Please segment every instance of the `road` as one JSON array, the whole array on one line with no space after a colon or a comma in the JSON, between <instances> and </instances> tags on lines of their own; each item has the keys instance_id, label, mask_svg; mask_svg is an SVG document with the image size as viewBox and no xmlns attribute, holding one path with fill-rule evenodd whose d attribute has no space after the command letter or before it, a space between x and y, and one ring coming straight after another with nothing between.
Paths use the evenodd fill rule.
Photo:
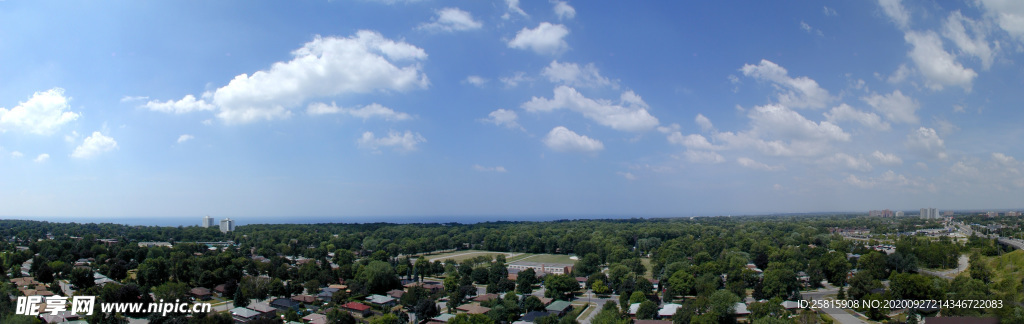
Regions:
<instances>
[{"instance_id":1,"label":"road","mask_svg":"<svg viewBox=\"0 0 1024 324\"><path fill-rule=\"evenodd\" d=\"M936 276L943 278L952 280L958 275L963 272L968 268L969 264L969 258L966 254L962 254L958 260L958 267L954 269L938 271L934 270L927 270L923 269L919 270L921 273L929 275Z\"/></svg>"},{"instance_id":2,"label":"road","mask_svg":"<svg viewBox=\"0 0 1024 324\"><path fill-rule=\"evenodd\" d=\"M820 311L827 314L833 318L838 322L844 324L861 324L866 322L842 309L836 308L814 308ZM838 288L830 285L826 284L827 287L812 291L802 292L803 299L818 300L833 300L835 296L838 292Z\"/></svg>"}]
</instances>

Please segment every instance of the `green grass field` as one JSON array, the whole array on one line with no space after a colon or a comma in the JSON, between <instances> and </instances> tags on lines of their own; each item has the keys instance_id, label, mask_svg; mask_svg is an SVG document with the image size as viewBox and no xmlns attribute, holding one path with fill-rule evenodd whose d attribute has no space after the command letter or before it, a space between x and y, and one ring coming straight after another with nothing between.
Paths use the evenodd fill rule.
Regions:
<instances>
[{"instance_id":1,"label":"green grass field","mask_svg":"<svg viewBox=\"0 0 1024 324\"><path fill-rule=\"evenodd\" d=\"M1017 250L1012 252L1004 254L1000 256L987 258L989 267L993 270L994 275L993 282L998 282L1005 277L1015 282L1020 282L1024 277L1024 250Z\"/></svg>"},{"instance_id":2,"label":"green grass field","mask_svg":"<svg viewBox=\"0 0 1024 324\"><path fill-rule=\"evenodd\" d=\"M549 263L571 264L575 264L577 260L572 260L569 255L540 254L533 254L533 255L522 257L515 260L509 260L509 262L520 261L528 262Z\"/></svg>"},{"instance_id":3,"label":"green grass field","mask_svg":"<svg viewBox=\"0 0 1024 324\"><path fill-rule=\"evenodd\" d=\"M532 262L549 263L576 264L576 260L571 260L569 255L540 254L507 252L498 252L478 250L464 250L425 256L429 261L441 261L452 260L459 262L479 256L487 256L494 257L502 254L506 256L506 262L509 263L520 261Z\"/></svg>"},{"instance_id":4,"label":"green grass field","mask_svg":"<svg viewBox=\"0 0 1024 324\"><path fill-rule=\"evenodd\" d=\"M512 254L508 253L475 250L464 250L458 251L426 256L427 260L432 261L445 261L450 259L458 262L480 256L489 256L493 258L498 255L505 255L507 259Z\"/></svg>"}]
</instances>

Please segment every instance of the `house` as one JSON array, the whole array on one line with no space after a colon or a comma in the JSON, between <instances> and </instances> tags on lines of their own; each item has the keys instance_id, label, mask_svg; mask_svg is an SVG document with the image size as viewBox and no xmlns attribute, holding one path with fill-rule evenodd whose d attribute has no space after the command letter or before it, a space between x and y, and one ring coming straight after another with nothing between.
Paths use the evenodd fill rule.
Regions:
<instances>
[{"instance_id":1,"label":"house","mask_svg":"<svg viewBox=\"0 0 1024 324\"><path fill-rule=\"evenodd\" d=\"M259 303L254 303L247 306L246 308L257 312L264 318L276 318L277 313L277 309L272 307L266 302L257 302Z\"/></svg>"},{"instance_id":2,"label":"house","mask_svg":"<svg viewBox=\"0 0 1024 324\"><path fill-rule=\"evenodd\" d=\"M237 307L230 310L230 312L235 323L247 323L256 319L260 317L261 313L247 308L241 307Z\"/></svg>"},{"instance_id":3,"label":"house","mask_svg":"<svg viewBox=\"0 0 1024 324\"><path fill-rule=\"evenodd\" d=\"M317 301L317 298L313 296L309 295L298 295L291 297L291 300L301 303L306 304L311 304Z\"/></svg>"},{"instance_id":4,"label":"house","mask_svg":"<svg viewBox=\"0 0 1024 324\"><path fill-rule=\"evenodd\" d=\"M393 306L397 303L394 297L387 296L374 294L366 297L367 302L375 306L383 308L389 308Z\"/></svg>"},{"instance_id":5,"label":"house","mask_svg":"<svg viewBox=\"0 0 1024 324\"><path fill-rule=\"evenodd\" d=\"M225 284L220 284L216 286L215 286L213 290L216 295L220 297L225 297L223 296L227 295L226 286Z\"/></svg>"},{"instance_id":6,"label":"house","mask_svg":"<svg viewBox=\"0 0 1024 324\"><path fill-rule=\"evenodd\" d=\"M635 318L640 306L640 303L632 303L634 304L630 304L628 311L628 315Z\"/></svg>"},{"instance_id":7,"label":"house","mask_svg":"<svg viewBox=\"0 0 1024 324\"><path fill-rule=\"evenodd\" d=\"M534 323L538 318L551 315L546 312L536 311L531 311L524 315L520 320L521 321L527 322Z\"/></svg>"},{"instance_id":8,"label":"house","mask_svg":"<svg viewBox=\"0 0 1024 324\"><path fill-rule=\"evenodd\" d=\"M319 314L313 313L315 314L310 314L303 317L302 318L303 323L316 324L326 324L328 323L327 316L323 314Z\"/></svg>"},{"instance_id":9,"label":"house","mask_svg":"<svg viewBox=\"0 0 1024 324\"><path fill-rule=\"evenodd\" d=\"M579 284L579 288L582 289L586 287L587 278L585 277L575 277L576 282Z\"/></svg>"},{"instance_id":10,"label":"house","mask_svg":"<svg viewBox=\"0 0 1024 324\"><path fill-rule=\"evenodd\" d=\"M670 318L675 315L678 310L683 305L679 304L667 303L669 304L664 304L658 312L658 317L662 319Z\"/></svg>"},{"instance_id":11,"label":"house","mask_svg":"<svg viewBox=\"0 0 1024 324\"><path fill-rule=\"evenodd\" d=\"M560 317L565 315L567 313L572 311L572 306L569 301L557 300L548 305L545 309L550 314L555 315Z\"/></svg>"},{"instance_id":12,"label":"house","mask_svg":"<svg viewBox=\"0 0 1024 324\"><path fill-rule=\"evenodd\" d=\"M746 319L751 313L747 307L747 304L746 304L742 302L737 302L734 307L735 313L736 316L738 320L741 319Z\"/></svg>"},{"instance_id":13,"label":"house","mask_svg":"<svg viewBox=\"0 0 1024 324\"><path fill-rule=\"evenodd\" d=\"M481 306L475 303L473 304L466 304L456 307L457 311L466 313L471 314L484 314L490 311L490 308Z\"/></svg>"},{"instance_id":14,"label":"house","mask_svg":"<svg viewBox=\"0 0 1024 324\"><path fill-rule=\"evenodd\" d=\"M780 303L780 304L784 309L792 311L793 310L800 309L800 303L795 301L784 301Z\"/></svg>"},{"instance_id":15,"label":"house","mask_svg":"<svg viewBox=\"0 0 1024 324\"><path fill-rule=\"evenodd\" d=\"M321 301L328 302L332 300L333 298L333 292L322 291L321 293L317 294L316 298Z\"/></svg>"},{"instance_id":16,"label":"house","mask_svg":"<svg viewBox=\"0 0 1024 324\"><path fill-rule=\"evenodd\" d=\"M285 312L290 309L296 311L299 309L300 303L290 299L282 298L277 298L270 303L270 306L280 311Z\"/></svg>"},{"instance_id":17,"label":"house","mask_svg":"<svg viewBox=\"0 0 1024 324\"><path fill-rule=\"evenodd\" d=\"M499 295L495 294L485 294L474 297L472 300L476 302L483 302L498 298L499 298Z\"/></svg>"},{"instance_id":18,"label":"house","mask_svg":"<svg viewBox=\"0 0 1024 324\"><path fill-rule=\"evenodd\" d=\"M389 296L396 299L400 299L405 293L405 291L395 289L397 290L391 290L386 293Z\"/></svg>"},{"instance_id":19,"label":"house","mask_svg":"<svg viewBox=\"0 0 1024 324\"><path fill-rule=\"evenodd\" d=\"M81 318L76 314L70 311L66 310L64 311L58 311L57 314L53 314L50 312L40 313L39 316L45 323L60 323L74 321L78 320Z\"/></svg>"},{"instance_id":20,"label":"house","mask_svg":"<svg viewBox=\"0 0 1024 324\"><path fill-rule=\"evenodd\" d=\"M349 302L340 306L341 308L359 316L366 317L371 314L371 307L368 305L356 302Z\"/></svg>"},{"instance_id":21,"label":"house","mask_svg":"<svg viewBox=\"0 0 1024 324\"><path fill-rule=\"evenodd\" d=\"M450 320L456 316L453 314L441 314L431 319L426 323L431 324L435 324L446 323Z\"/></svg>"},{"instance_id":22,"label":"house","mask_svg":"<svg viewBox=\"0 0 1024 324\"><path fill-rule=\"evenodd\" d=\"M190 295L199 300L207 300L211 299L212 295L211 291L209 289L202 287L197 287L190 290L189 295Z\"/></svg>"}]
</instances>

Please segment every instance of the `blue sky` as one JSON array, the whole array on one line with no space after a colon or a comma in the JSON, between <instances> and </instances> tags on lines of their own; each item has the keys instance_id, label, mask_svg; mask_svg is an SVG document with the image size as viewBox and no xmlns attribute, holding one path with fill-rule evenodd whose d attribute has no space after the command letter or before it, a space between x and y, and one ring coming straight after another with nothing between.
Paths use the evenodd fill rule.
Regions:
<instances>
[{"instance_id":1,"label":"blue sky","mask_svg":"<svg viewBox=\"0 0 1024 324\"><path fill-rule=\"evenodd\" d=\"M229 1L91 3L0 0L0 216L97 220L131 217L231 217L245 221L274 218L333 217L339 221L406 219L441 222L446 217L504 219L569 216L683 216L921 208L960 209L1021 208L1024 81L1024 4L1006 0L953 2L811 1L724 3L585 1L317 1L267 2Z\"/></svg>"}]
</instances>

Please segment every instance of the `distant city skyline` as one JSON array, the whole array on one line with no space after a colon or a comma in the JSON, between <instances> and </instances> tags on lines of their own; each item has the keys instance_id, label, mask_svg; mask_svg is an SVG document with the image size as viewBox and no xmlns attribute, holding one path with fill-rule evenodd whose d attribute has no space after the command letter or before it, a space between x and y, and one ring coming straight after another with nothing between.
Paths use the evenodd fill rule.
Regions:
<instances>
[{"instance_id":1,"label":"distant city skyline","mask_svg":"<svg viewBox=\"0 0 1024 324\"><path fill-rule=\"evenodd\" d=\"M0 217L87 222L181 217L180 225L194 225L203 215L236 219L242 224L284 220L335 219L339 222L426 222L579 218L747 215L888 209L914 213L924 206L945 210L1018 209L1024 182L1023 72L1024 8L995 0L931 3L893 1L765 2L462 1L393 1L369 0L265 3L236 1L87 3L0 1L0 168Z\"/></svg>"}]
</instances>

